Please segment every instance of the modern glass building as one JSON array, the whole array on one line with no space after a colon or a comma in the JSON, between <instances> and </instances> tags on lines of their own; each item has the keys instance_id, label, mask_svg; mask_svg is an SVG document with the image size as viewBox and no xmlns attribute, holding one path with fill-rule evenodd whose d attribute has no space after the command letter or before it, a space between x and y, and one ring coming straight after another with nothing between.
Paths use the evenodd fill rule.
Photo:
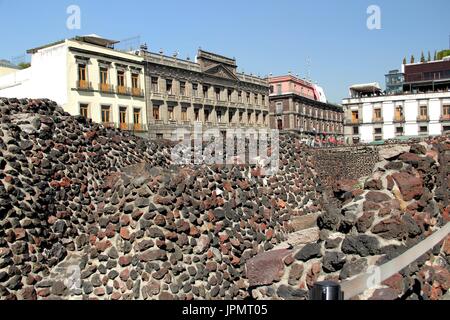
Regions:
<instances>
[{"instance_id":1,"label":"modern glass building","mask_svg":"<svg viewBox=\"0 0 450 320\"><path fill-rule=\"evenodd\" d=\"M404 73L400 72L397 68L397 70L393 70L389 71L389 73L385 75L386 79L386 93L389 94L399 94L403 92L404 77Z\"/></svg>"}]
</instances>

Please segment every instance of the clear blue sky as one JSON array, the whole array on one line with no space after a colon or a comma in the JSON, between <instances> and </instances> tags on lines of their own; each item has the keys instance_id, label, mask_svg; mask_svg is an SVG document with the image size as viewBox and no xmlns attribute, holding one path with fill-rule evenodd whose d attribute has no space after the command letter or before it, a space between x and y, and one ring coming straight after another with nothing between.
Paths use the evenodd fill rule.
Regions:
<instances>
[{"instance_id":1,"label":"clear blue sky","mask_svg":"<svg viewBox=\"0 0 450 320\"><path fill-rule=\"evenodd\" d=\"M295 74L305 75L307 71L307 58L310 57L310 76L323 87L330 101L339 102L348 94L348 86L355 83L378 81L384 86L384 75L386 71L400 67L403 57L413 54L419 59L422 49L426 52L448 48L450 31L450 0L315 0L311 1L295 0L190 0L151 1L135 0L120 1L50 0L33 1L25 0L0 0L0 11L2 15L0 58L7 59L22 55L27 49L75 35L94 33L117 40L139 35L142 41L147 43L152 51L159 51L161 47L168 54L178 51L181 57L194 57L198 47L232 57L236 57L239 69L261 75L286 73L290 70ZM66 28L66 8L73 3L81 8L81 30L70 30ZM367 7L374 4L381 8L381 30L370 30L366 27Z\"/></svg>"}]
</instances>

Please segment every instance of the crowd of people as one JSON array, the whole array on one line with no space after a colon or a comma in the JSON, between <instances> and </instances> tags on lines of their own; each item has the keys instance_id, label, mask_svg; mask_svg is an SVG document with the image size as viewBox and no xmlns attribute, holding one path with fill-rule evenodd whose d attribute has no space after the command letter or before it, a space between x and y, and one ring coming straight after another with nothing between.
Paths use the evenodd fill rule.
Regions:
<instances>
[{"instance_id":1,"label":"crowd of people","mask_svg":"<svg viewBox=\"0 0 450 320\"><path fill-rule=\"evenodd\" d=\"M311 136L307 138L303 139L307 146L312 147L331 147L344 145L344 142L342 138L337 138L334 136L320 136L316 135L318 136Z\"/></svg>"}]
</instances>

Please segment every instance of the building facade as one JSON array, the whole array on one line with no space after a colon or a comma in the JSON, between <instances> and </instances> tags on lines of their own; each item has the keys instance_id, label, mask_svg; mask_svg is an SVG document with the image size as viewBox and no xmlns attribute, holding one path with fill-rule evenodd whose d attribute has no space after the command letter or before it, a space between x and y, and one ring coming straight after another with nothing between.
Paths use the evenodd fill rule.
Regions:
<instances>
[{"instance_id":1,"label":"building facade","mask_svg":"<svg viewBox=\"0 0 450 320\"><path fill-rule=\"evenodd\" d=\"M269 124L269 87L267 81L255 76L238 73L235 59L231 59L223 56L205 51L199 50L195 61L185 60L141 50L141 55L144 60L146 75L145 79L147 108L147 116L149 123L149 132L150 138L165 138L169 139L183 131L192 133L195 124L203 129L217 128L223 131L228 128L267 128Z\"/></svg>"},{"instance_id":2,"label":"building facade","mask_svg":"<svg viewBox=\"0 0 450 320\"><path fill-rule=\"evenodd\" d=\"M291 75L285 76L269 77L270 91L270 124L271 128L276 128L280 130L294 131L298 132L304 136L333 136L338 137L343 136L343 112L341 107L326 102L324 93L322 89L304 80L299 79Z\"/></svg>"},{"instance_id":3,"label":"building facade","mask_svg":"<svg viewBox=\"0 0 450 320\"><path fill-rule=\"evenodd\" d=\"M144 87L144 71L143 58L138 55L112 49L115 41L93 35L64 40L27 51L31 54L31 67L5 76L0 77L0 96L24 98L48 98L54 100L72 115L82 115L106 126L119 128L140 134L144 134L147 130L146 105Z\"/></svg>"},{"instance_id":4,"label":"building facade","mask_svg":"<svg viewBox=\"0 0 450 320\"><path fill-rule=\"evenodd\" d=\"M404 73L403 73L398 70L391 70L385 75L386 83L386 93L389 94L399 94L403 92L404 77Z\"/></svg>"},{"instance_id":5,"label":"building facade","mask_svg":"<svg viewBox=\"0 0 450 320\"><path fill-rule=\"evenodd\" d=\"M397 80L391 83L387 82L387 91L383 92L377 83L350 86L350 98L344 99L342 103L344 107L345 119L345 135L347 143L367 143L389 139L400 139L423 136L436 136L450 131L450 60L445 59L436 61L402 65L402 73L397 70L388 73L387 78L391 76ZM395 86L390 88L389 84Z\"/></svg>"},{"instance_id":6,"label":"building facade","mask_svg":"<svg viewBox=\"0 0 450 320\"><path fill-rule=\"evenodd\" d=\"M404 137L431 136L440 135L444 132L450 131L450 92L435 92L431 93L390 95L391 96L376 95L357 98L358 97L349 98L343 100L344 111L345 115L345 132L346 142L351 144L360 143L369 143L375 141L390 139L398 139Z\"/></svg>"}]
</instances>

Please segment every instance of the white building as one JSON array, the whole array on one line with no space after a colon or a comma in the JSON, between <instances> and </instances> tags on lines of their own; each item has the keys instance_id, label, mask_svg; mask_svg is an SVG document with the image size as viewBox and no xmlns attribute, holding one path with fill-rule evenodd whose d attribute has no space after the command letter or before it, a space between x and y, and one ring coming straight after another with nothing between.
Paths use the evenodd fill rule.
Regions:
<instances>
[{"instance_id":1,"label":"white building","mask_svg":"<svg viewBox=\"0 0 450 320\"><path fill-rule=\"evenodd\" d=\"M363 85L355 85L350 88L350 98L343 99L345 126L344 134L348 143L369 143L375 141L405 137L432 136L440 135L446 131L450 131L450 91L419 93L412 93L393 95L383 95L377 82Z\"/></svg>"},{"instance_id":2,"label":"white building","mask_svg":"<svg viewBox=\"0 0 450 320\"><path fill-rule=\"evenodd\" d=\"M144 89L144 69L143 58L135 54L114 50L113 45L117 42L93 35L67 39L27 51L31 54L31 67L1 76L0 77L0 97L17 98L48 98L56 102L72 115L82 115L90 118L94 121L106 125L139 132L146 130L147 121Z\"/></svg>"}]
</instances>

